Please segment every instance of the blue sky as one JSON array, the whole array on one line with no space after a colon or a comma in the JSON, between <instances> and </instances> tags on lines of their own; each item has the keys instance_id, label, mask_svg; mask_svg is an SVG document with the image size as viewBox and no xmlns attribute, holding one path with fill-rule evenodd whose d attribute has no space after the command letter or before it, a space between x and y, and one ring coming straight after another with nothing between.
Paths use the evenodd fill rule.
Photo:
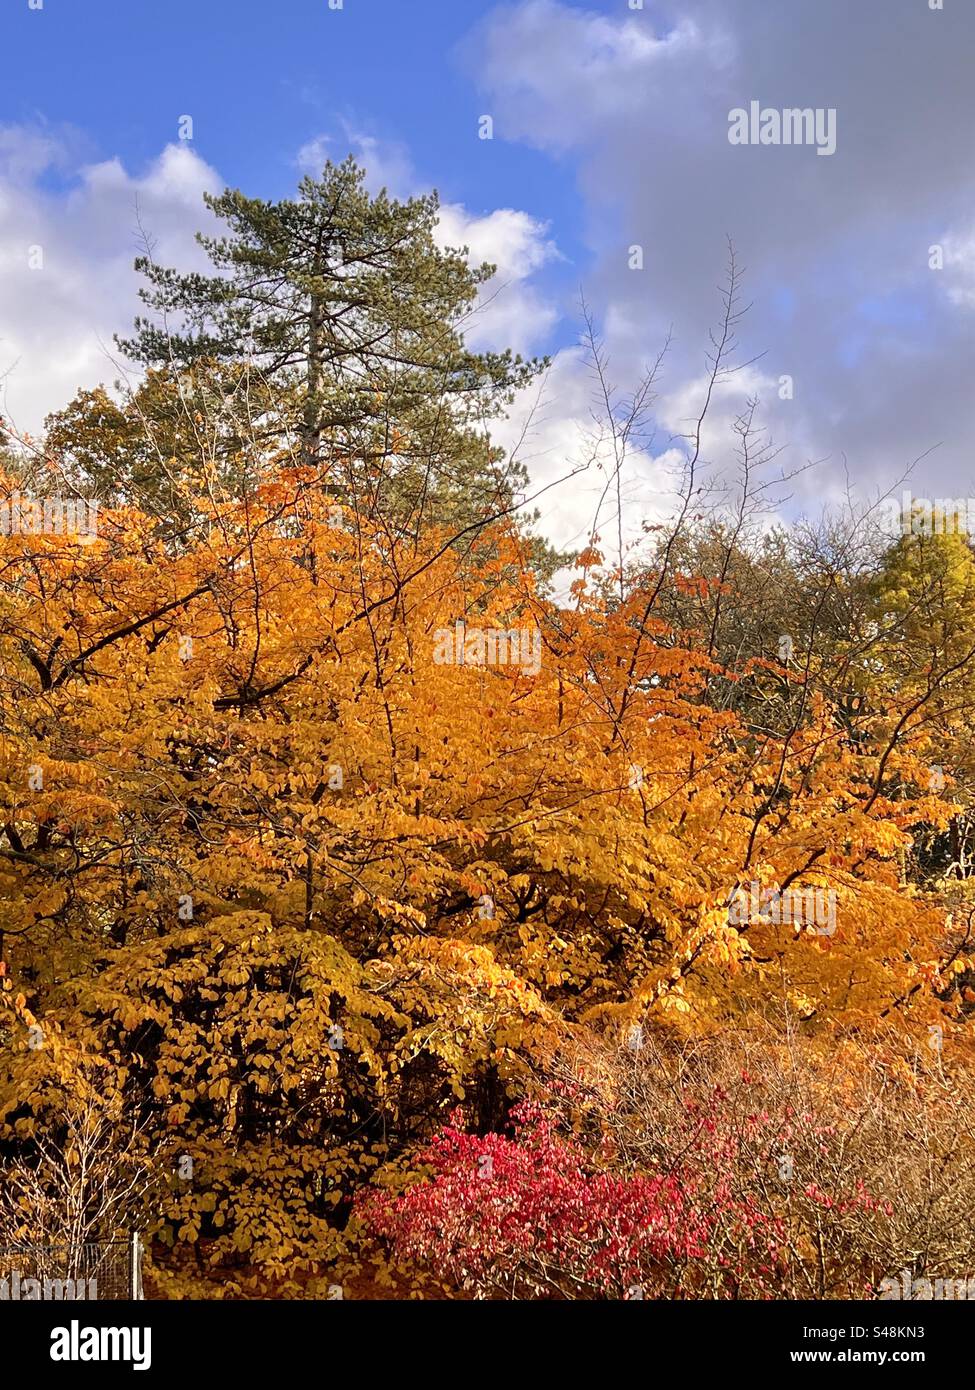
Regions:
<instances>
[{"instance_id":1,"label":"blue sky","mask_svg":"<svg viewBox=\"0 0 975 1390\"><path fill-rule=\"evenodd\" d=\"M975 22L972 0L830 0L452 0L304 0L167 0L163 6L131 0L5 0L0 21L5 76L0 95L0 412L33 430L79 388L119 376L111 342L138 309L131 267L142 225L165 262L193 265L204 191L229 184L268 198L289 194L303 167L353 151L398 196L438 187L444 203L442 235L499 264L503 289L476 326L480 344L553 355L542 401L524 401L496 433L509 446L531 422L521 454L541 484L591 458L590 475L550 494L549 527L560 542L577 540L602 489L598 409L579 335L578 290L584 288L620 392L631 389L672 329L654 420L656 430L628 460L624 491L630 533L665 509L683 447L680 436L698 408L708 331L717 313L728 235L746 271L742 359L758 359L721 389L705 449L718 481L734 472L732 423L753 395L788 470L821 459L789 489L793 511L841 498L851 477L867 494L899 486L902 472L921 455L926 488L947 495L975 494L975 416L970 409L975 290L975 91L969 74ZM765 106L836 109L837 151L828 158L805 146L736 146L728 141L729 112L754 100ZM477 139L478 118L492 115L495 139ZM193 141L177 140L182 115L193 117ZM26 267L35 247L43 248L43 275Z\"/></svg>"},{"instance_id":2,"label":"blue sky","mask_svg":"<svg viewBox=\"0 0 975 1390\"><path fill-rule=\"evenodd\" d=\"M405 142L430 164L423 172L441 183L450 197L483 200L492 206L533 187L540 199L557 203L564 180L555 177L551 162L527 150L507 151L503 166L489 159L472 166L470 137L480 110L458 50L477 19L492 7L474 0L346 0L342 11L329 10L325 0L167 0L165 7L117 0L46 0L43 12L28 11L25 3L5 6L3 34L6 57L2 100L6 120L25 122L37 117L75 125L90 138L97 155L117 154L134 163L150 160L174 134L176 114L193 113L199 150L232 181L275 196L290 188L294 149L343 114L369 123L379 135Z\"/></svg>"}]
</instances>

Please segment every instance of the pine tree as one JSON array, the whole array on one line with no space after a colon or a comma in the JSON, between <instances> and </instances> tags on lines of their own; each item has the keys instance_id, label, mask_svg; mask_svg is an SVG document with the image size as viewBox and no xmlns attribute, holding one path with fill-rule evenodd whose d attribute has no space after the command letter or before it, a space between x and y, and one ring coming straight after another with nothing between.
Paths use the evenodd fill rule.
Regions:
<instances>
[{"instance_id":1,"label":"pine tree","mask_svg":"<svg viewBox=\"0 0 975 1390\"><path fill-rule=\"evenodd\" d=\"M434 239L439 204L436 194L401 201L365 190L363 170L351 159L326 166L320 179L303 178L296 200L264 201L231 189L205 202L229 230L224 237L198 236L213 265L215 274L185 273L155 264L148 254L135 262L146 281L140 296L152 313L136 320L134 337L118 343L131 359L179 378L210 364L221 373L224 392L239 391L244 372L265 447L289 449L295 461L329 473L327 486L354 505L393 515L412 527L422 518L463 526L509 507L525 476L488 439L485 424L544 364L524 361L510 352L474 353L466 348L461 331L493 266L470 267L462 249L440 249Z\"/></svg>"}]
</instances>

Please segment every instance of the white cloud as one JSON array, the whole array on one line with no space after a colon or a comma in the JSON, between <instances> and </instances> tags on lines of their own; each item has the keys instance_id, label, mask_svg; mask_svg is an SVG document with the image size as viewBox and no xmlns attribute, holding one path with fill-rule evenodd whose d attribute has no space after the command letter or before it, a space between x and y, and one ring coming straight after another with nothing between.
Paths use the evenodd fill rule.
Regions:
<instances>
[{"instance_id":1,"label":"white cloud","mask_svg":"<svg viewBox=\"0 0 975 1390\"><path fill-rule=\"evenodd\" d=\"M498 132L506 138L518 138L547 149L562 151L587 142L604 121L639 119L661 77L661 69L682 70L691 65L725 66L733 52L733 43L723 28L704 28L683 15L664 33L656 35L645 13L625 12L613 17L569 7L558 0L526 0L494 10L466 46L486 88L497 103L495 113Z\"/></svg>"},{"instance_id":2,"label":"white cloud","mask_svg":"<svg viewBox=\"0 0 975 1390\"><path fill-rule=\"evenodd\" d=\"M66 169L71 157L66 143L36 130L8 126L0 130L0 300L4 304L0 331L0 373L3 377L3 414L19 428L38 433L46 413L67 403L79 389L114 380L121 367L112 334L126 331L139 307L133 261L147 237L157 260L188 266L202 266L203 254L194 241L194 233L208 218L201 195L222 185L216 173L186 145L169 145L141 176L128 173L117 158L80 167L65 192L49 192L41 183L51 168Z\"/></svg>"},{"instance_id":3,"label":"white cloud","mask_svg":"<svg viewBox=\"0 0 975 1390\"><path fill-rule=\"evenodd\" d=\"M478 218L459 204L444 204L441 209L437 240L442 247L468 247L472 264L487 262L497 267L495 276L483 286L478 305L465 329L470 345L481 350L510 348L526 357L543 346L558 318L558 309L528 282L533 273L559 255L554 242L547 238L548 225L522 211L499 209Z\"/></svg>"},{"instance_id":4,"label":"white cloud","mask_svg":"<svg viewBox=\"0 0 975 1390\"><path fill-rule=\"evenodd\" d=\"M955 7L951 43L922 4L893 22L889 0L862 0L854 17L847 0L823 0L805 7L768 5L761 0L649 0L641 12L561 0L516 0L491 10L466 47L481 89L481 110L493 114L496 137L523 142L571 165L586 208L585 233L595 261L585 286L624 385L672 324L676 335L667 366L671 393L692 392L716 315L727 234L747 271L741 301L755 306L740 330L742 359L764 351L762 402L789 471L816 457L830 461L795 485L798 505L844 485L847 472L868 489L894 481L911 461L946 441L928 466L955 494L970 480L975 446L968 377L975 298L975 234L970 234L970 146L957 104L974 105L964 80L964 45L975 37L975 7ZM805 149L740 150L727 142L728 111L755 98L772 107L825 105L837 110L839 142L835 158L817 160ZM940 295L926 264L931 225L959 229L948 241ZM768 387L786 373L794 378L795 398L786 404ZM631 244L644 248L645 270L633 273L626 261ZM876 34L884 36L883 62L877 59Z\"/></svg>"},{"instance_id":5,"label":"white cloud","mask_svg":"<svg viewBox=\"0 0 975 1390\"><path fill-rule=\"evenodd\" d=\"M474 262L487 261L497 264L500 279L523 280L558 254L554 242L546 239L547 225L524 212L502 208L480 217L470 214L461 204L445 204L441 209L438 241L445 246L468 245Z\"/></svg>"}]
</instances>

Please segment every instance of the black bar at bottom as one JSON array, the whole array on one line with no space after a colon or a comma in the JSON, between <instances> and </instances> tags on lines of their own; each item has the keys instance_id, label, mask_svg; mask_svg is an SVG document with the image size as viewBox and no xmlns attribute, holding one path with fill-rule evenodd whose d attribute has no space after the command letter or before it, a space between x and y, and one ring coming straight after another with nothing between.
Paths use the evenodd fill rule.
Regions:
<instances>
[{"instance_id":1,"label":"black bar at bottom","mask_svg":"<svg viewBox=\"0 0 975 1390\"><path fill-rule=\"evenodd\" d=\"M964 1302L748 1303L737 1302L527 1303L336 1301L322 1302L0 1303L0 1330L5 1374L46 1372L58 1382L89 1376L167 1377L195 1383L199 1376L246 1376L246 1385L263 1373L280 1377L355 1375L408 1378L466 1363L472 1373L479 1364L489 1334L499 1367L552 1377L562 1369L573 1381L581 1371L580 1356L599 1358L602 1380L614 1365L631 1380L635 1371L651 1377L675 1362L696 1373L710 1370L747 1376L754 1370L786 1372L800 1366L828 1373L834 1365L948 1370L957 1358L958 1338L969 1332L970 1316Z\"/></svg>"}]
</instances>

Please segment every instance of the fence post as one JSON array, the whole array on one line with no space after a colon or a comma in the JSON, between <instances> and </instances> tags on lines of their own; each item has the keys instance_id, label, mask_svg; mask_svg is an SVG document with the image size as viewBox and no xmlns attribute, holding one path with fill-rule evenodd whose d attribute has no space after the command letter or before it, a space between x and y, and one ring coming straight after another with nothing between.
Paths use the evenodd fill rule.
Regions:
<instances>
[{"instance_id":1,"label":"fence post","mask_svg":"<svg viewBox=\"0 0 975 1390\"><path fill-rule=\"evenodd\" d=\"M142 1286L142 1241L138 1231L134 1230L131 1232L130 1255L130 1287L132 1300L142 1300L144 1296Z\"/></svg>"}]
</instances>

